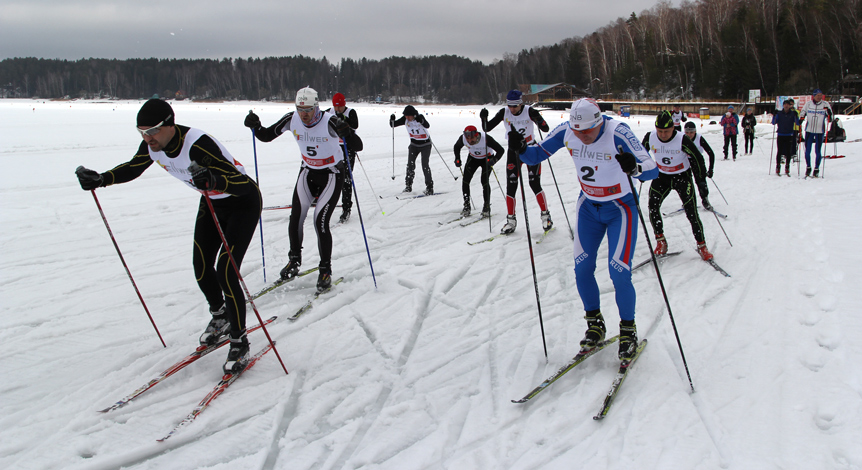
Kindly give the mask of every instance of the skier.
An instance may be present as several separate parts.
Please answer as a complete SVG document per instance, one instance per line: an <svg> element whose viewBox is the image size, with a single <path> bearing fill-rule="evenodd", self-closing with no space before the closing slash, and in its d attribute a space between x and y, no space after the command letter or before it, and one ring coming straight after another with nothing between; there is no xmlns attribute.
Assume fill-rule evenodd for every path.
<svg viewBox="0 0 862 470"><path fill-rule="evenodd" d="M292 133L299 147L302 162L293 195L288 230L290 243L289 260L280 273L281 280L291 279L298 274L301 261L304 222L311 204L316 200L314 215L314 225L318 240L319 262L318 293L331 288L331 275L332 237L329 224L330 219L340 197L344 179L349 178L345 152L339 143L342 138L349 148L357 148L361 146L348 123L331 113L320 111L317 91L309 87L298 90L295 100L297 111L288 113L267 128L263 128L259 117L251 111L245 118L244 125L255 130L255 135L261 142L269 142L286 133Z"/></svg>
<svg viewBox="0 0 862 470"><path fill-rule="evenodd" d="M712 178L714 170L715 156L713 151L705 139L696 130L696 125L692 122L685 123L685 134L696 146L702 155L709 155L709 168L706 172L704 178L694 179L701 198L702 206L706 209L712 211L713 208L708 200L708 196L709 192L706 178Z"/></svg>
<svg viewBox="0 0 862 470"><path fill-rule="evenodd" d="M743 117L741 123L743 129L744 141L744 155L752 155L753 153L755 134L755 129L757 122L756 118L753 114L753 110L750 107L746 109L746 113Z"/></svg>
<svg viewBox="0 0 862 470"><path fill-rule="evenodd" d="M728 145L732 143L732 148L733 160L736 161L737 151L737 139L739 119L737 115L734 111L734 106L730 105L727 109L727 111L720 121L720 125L723 127L724 143L723 151L724 155L724 160L728 160Z"/></svg>
<svg viewBox="0 0 862 470"><path fill-rule="evenodd" d="M488 121L488 110L484 108L480 111L483 131L489 132L495 128L500 122L504 123L507 134L514 130L520 134L529 146L535 142L534 125L538 125L540 130L547 132L550 128L539 112L530 106L523 104L521 91L511 90L507 95L507 107L501 110L492 118ZM507 154L507 187L506 191L507 215L507 222L502 228L501 233L508 234L515 231L517 224L515 213L516 201L515 197L518 189L521 166L517 150L510 145ZM544 230L549 231L553 225L548 208L546 196L541 186L541 164L527 166L529 184L537 198Z"/></svg>
<svg viewBox="0 0 862 470"><path fill-rule="evenodd" d="M357 114L355 110L346 106L346 98L341 92L334 94L332 100L333 106L324 112L331 112L348 124L353 131L357 130L359 125ZM352 204L352 181L350 177L346 176L343 183L341 199L342 203L342 212L339 219L339 223L344 223L348 221L351 212ZM354 168L357 152L362 150L362 148L354 148L348 147L348 154L350 169Z"/></svg>
<svg viewBox="0 0 862 470"><path fill-rule="evenodd" d="M817 178L819 175L819 168L821 160L821 148L826 127L826 122L831 121L833 112L830 104L824 100L824 96L820 89L815 89L812 95L812 99L805 103L800 111L800 122L805 124L805 148L806 172L806 177L811 176L811 170L810 157L812 145L814 145L816 158L813 177Z"/></svg>
<svg viewBox="0 0 862 470"><path fill-rule="evenodd" d="M198 285L209 305L211 319L200 339L201 345L214 345L225 335L229 335L231 344L224 367L225 374L243 369L249 360L249 345L246 334L246 300L237 274L231 265L211 213L204 198L209 197L238 268L242 262L259 220L262 206L261 194L256 183L247 176L244 168L218 140L200 130L176 124L174 111L166 101L151 99L144 103L137 116L137 128L143 139L136 153L129 161L101 174L80 166L76 172L83 190L91 190L134 180L155 162L168 173L202 194L196 218L193 240L193 266Z"/></svg>
<svg viewBox="0 0 862 470"><path fill-rule="evenodd" d="M402 113L402 117L396 120L394 114L390 114L390 127L394 128L404 125L410 137L410 144L408 148L408 160L405 181L406 185L403 192L412 192L412 185L415 174L415 163L417 158L421 153L421 162L426 188L423 194L428 195L434 194L433 185L433 180L429 164L432 143L428 129L430 125L422 114L417 111L412 105L407 105Z"/></svg>
<svg viewBox="0 0 862 470"><path fill-rule="evenodd" d="M632 259L637 239L638 215L636 195L632 191L630 176L645 182L659 175L655 164L626 123L603 116L596 102L588 97L573 102L568 122L556 127L541 144L544 150L536 146L528 146L525 138L515 130L510 131L509 148L521 152L520 159L528 165L537 165L559 149L565 148L571 156L578 171L578 178L582 189L577 202L577 229L575 233L574 250L576 285L584 306L587 329L581 344L582 351L594 348L605 338L606 328L600 309L600 292L595 276L598 251L606 232L609 252L608 264L620 317L619 357L623 360L632 360L638 343L635 321L636 294L631 278Z"/></svg>
<svg viewBox="0 0 862 470"><path fill-rule="evenodd" d="M682 133L681 123L687 121L685 114L681 110L681 106L678 104L673 104L673 111L671 114L673 119L674 125L674 129Z"/></svg>
<svg viewBox="0 0 862 470"><path fill-rule="evenodd" d="M791 108L792 104L790 99L786 99L782 105L783 109L775 114L772 120L772 124L777 126L776 135L777 149L776 166L775 171L777 176L780 176L782 158L784 158L785 164L785 172L786 176L790 177L790 165L793 157L796 153L796 128L800 122L797 113Z"/></svg>
<svg viewBox="0 0 862 470"><path fill-rule="evenodd" d="M705 178L706 170L702 154L688 137L674 130L672 118L667 111L663 111L657 117L655 124L655 139L649 132L645 136L642 143L644 147L650 150L657 163L659 175L650 185L648 206L650 217L656 240L656 247L654 251L657 256L667 254L668 245L663 232L663 221L661 215L661 205L672 189L680 196L697 244L697 250L703 260L708 262L714 256L708 251L703 233L703 228L698 214L692 181L692 170L696 179Z"/></svg>
<svg viewBox="0 0 862 470"><path fill-rule="evenodd" d="M503 147L491 136L483 132L478 131L474 125L468 125L464 130L463 134L459 137L454 145L455 165L461 168L462 164L460 154L462 148L466 146L470 157L464 167L462 189L464 206L461 215L465 217L470 215L471 211L470 196L470 183L474 174L478 168L482 168L481 180L483 191L483 205L481 214L483 218L490 216L490 195L491 191L489 180L492 166L501 159L504 153ZM489 151L489 149L494 151L493 156Z"/></svg>

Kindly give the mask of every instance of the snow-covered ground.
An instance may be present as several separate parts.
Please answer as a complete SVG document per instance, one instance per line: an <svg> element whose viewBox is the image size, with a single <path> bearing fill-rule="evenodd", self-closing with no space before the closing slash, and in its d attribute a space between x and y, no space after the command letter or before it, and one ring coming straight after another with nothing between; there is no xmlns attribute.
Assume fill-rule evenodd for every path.
<svg viewBox="0 0 862 470"><path fill-rule="evenodd" d="M837 144L845 158L826 161L824 180L790 178L768 175L773 126L759 124L754 155L723 162L718 125L702 127L717 154L715 178L729 204L711 187L711 203L730 218L722 221L732 248L711 214L701 212L709 247L732 278L726 278L698 259L687 220L681 216L665 218L670 248L684 253L664 263L662 273L696 392L691 393L669 317L653 269L636 271L639 335L650 340L604 422L592 420L616 371L616 347L602 351L526 405L511 404L573 357L586 325L574 281L571 239L549 167L544 168L543 182L557 228L534 251L549 358L545 362L521 201L516 234L473 246L466 244L490 236L487 223L438 225L456 217L461 207L460 186L434 151L430 160L439 197L396 200L404 184L407 136L401 127L393 135L387 118L402 107L357 105L365 148L355 177L377 283L374 287L357 212L345 226L334 226L334 275L346 279L295 324L285 320L313 293L316 276L304 277L257 301L261 316L281 316L269 329L290 373L286 376L271 353L226 391L196 421L163 444L156 442L191 410L220 378L224 349L203 358L117 412L97 413L193 350L209 316L191 269L191 240L198 195L154 167L134 182L96 191L128 264L168 347L162 348L117 256L90 194L81 190L73 172L79 164L102 172L130 158L141 141L133 126L140 102L55 102L0 99L0 155L2 159L0 227L0 301L3 381L0 385L0 469L497 469L652 468L671 469L862 468L862 375L856 365L862 355L862 298L860 262L862 142ZM268 125L293 107L282 103L176 103L177 122L213 133L250 171L254 165L251 134L241 123L250 108ZM266 206L289 204L299 164L297 144L288 136L257 147L261 186ZM454 173L452 146L466 124L478 124L478 107L421 106L437 148ZM272 281L286 260L288 210L263 214L267 280ZM578 186L571 159L562 153L550 160L573 225ZM255 238L241 271L251 291L264 286L259 238ZM616 334L618 318L605 262L597 271L610 334ZM501 227L506 209L500 189L492 178L493 234ZM317 265L315 234L306 226L305 268ZM528 189L527 206L533 238L541 233L537 204ZM627 119L639 137L653 128L651 116ZM862 119L843 119L850 140L862 136ZM636 262L649 253L640 228ZM250 334L253 351L265 344L262 332ZM552 126L564 120L562 112L544 112ZM664 210L679 208L677 196L669 196ZM481 195L478 175L473 182L473 196ZM423 188L421 170L413 188ZM501 127L491 134L503 141Z"/></svg>

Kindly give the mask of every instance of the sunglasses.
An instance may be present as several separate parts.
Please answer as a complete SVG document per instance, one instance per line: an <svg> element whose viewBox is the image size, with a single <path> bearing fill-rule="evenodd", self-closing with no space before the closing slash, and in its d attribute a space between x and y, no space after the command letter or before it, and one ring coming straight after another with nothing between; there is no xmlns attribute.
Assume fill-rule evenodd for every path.
<svg viewBox="0 0 862 470"><path fill-rule="evenodd" d="M477 138L479 137L479 133L476 131L466 131L462 134L466 137L464 138L471 139Z"/></svg>
<svg viewBox="0 0 862 470"><path fill-rule="evenodd" d="M314 112L314 107L296 107L297 111L301 113L310 113Z"/></svg>
<svg viewBox="0 0 862 470"><path fill-rule="evenodd" d="M139 128L136 128L142 137L149 136L154 136L160 132L160 128L164 125L165 121L172 117L170 114L167 118L155 126L143 130Z"/></svg>

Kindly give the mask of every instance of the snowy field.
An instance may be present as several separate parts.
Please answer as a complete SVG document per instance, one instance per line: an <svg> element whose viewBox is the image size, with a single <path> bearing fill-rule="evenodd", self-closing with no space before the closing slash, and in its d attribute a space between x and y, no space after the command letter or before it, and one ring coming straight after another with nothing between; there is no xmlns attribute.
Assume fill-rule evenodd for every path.
<svg viewBox="0 0 862 470"><path fill-rule="evenodd" d="M408 137L401 127L393 135L387 118L402 107L357 105L365 148L355 177L378 288L374 287L356 209L347 225L334 225L333 276L346 279L296 323L285 320L313 294L316 276L303 277L256 302L262 317L280 316L269 328L290 375L271 352L226 391L197 420L164 443L155 442L185 417L220 378L226 349L204 357L118 411L98 413L193 350L210 315L191 271L191 237L199 196L154 166L133 183L96 190L128 265L168 346L161 346L119 260L90 194L80 189L73 170L80 164L102 172L132 157L141 139L133 127L141 102L55 102L0 99L0 155L2 159L0 228L0 298L3 382L0 386L0 469L623 469L831 469L862 468L862 298L860 262L862 143L838 143L840 158L825 162L825 179L803 180L768 175L773 126L760 123L753 155L722 161L720 127L706 124L702 130L718 156L714 176L729 204L710 186L712 204L730 217L723 222L731 247L712 214L701 212L709 248L732 277L727 279L699 259L689 225L684 216L665 217L669 249L684 253L663 263L662 272L696 392L692 394L654 270L636 271L639 336L650 340L604 422L593 419L617 369L616 345L599 353L526 405L511 404L573 357L586 327L573 273L572 242L551 173L545 164L543 182L557 228L534 251L549 358L544 357L521 200L516 234L473 246L467 244L489 236L488 223L438 225L456 217L461 208L460 187L435 151L430 159L438 197L396 200L403 186ZM268 125L293 107L284 103L174 103L178 123L204 129L220 140L253 173L252 135L241 123L250 108ZM295 141L288 136L256 147L265 206L289 204L300 161ZM430 122L432 139L454 173L452 146L466 125L479 123L477 107L418 106ZM263 212L267 281L273 281L288 257L287 210ZM550 159L572 224L579 188L571 159L562 152ZM610 336L617 333L618 318L606 263L600 260L597 274ZM259 237L254 238L241 272L252 292L264 286ZM505 218L504 198L492 177L492 233L497 233ZM317 266L316 236L308 223L303 267ZM528 189L527 206L533 239L541 234L538 205ZM862 118L843 118L849 141L862 137ZM652 129L652 116L627 119L638 137ZM649 253L640 226L635 262ZM262 332L250 334L253 352L265 344ZM560 112L545 111L551 127L565 119ZM673 194L663 205L666 212L680 207ZM473 179L473 197L482 195L478 176ZM420 170L413 188L424 188ZM503 141L502 125L491 134ZM249 309L248 325L258 323ZM496 164L503 181L504 163Z"/></svg>

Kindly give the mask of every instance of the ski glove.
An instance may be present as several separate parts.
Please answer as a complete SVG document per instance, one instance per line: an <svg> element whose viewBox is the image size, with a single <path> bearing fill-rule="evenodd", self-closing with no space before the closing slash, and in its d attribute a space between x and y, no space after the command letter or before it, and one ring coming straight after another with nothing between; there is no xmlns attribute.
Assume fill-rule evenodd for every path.
<svg viewBox="0 0 862 470"><path fill-rule="evenodd" d="M527 148L527 144L524 138L519 132L515 130L511 130L508 134L509 147L517 151L519 154L524 152Z"/></svg>
<svg viewBox="0 0 862 470"><path fill-rule="evenodd" d="M706 175L708 178L712 178L714 173L712 168L708 170Z"/></svg>
<svg viewBox="0 0 862 470"><path fill-rule="evenodd" d="M416 121L424 126L427 122L422 114L420 114L415 117Z"/></svg>
<svg viewBox="0 0 862 470"><path fill-rule="evenodd" d="M249 114L246 117L244 121L244 125L249 128L253 129L257 129L261 127L261 122L259 118L256 114L249 110Z"/></svg>
<svg viewBox="0 0 862 470"><path fill-rule="evenodd" d="M389 125L394 128L394 123L396 119L394 114L391 114L389 120Z"/></svg>
<svg viewBox="0 0 862 470"><path fill-rule="evenodd" d="M334 127L336 132L339 137L344 138L349 134L350 128L346 121L342 119L336 118L334 123Z"/></svg>
<svg viewBox="0 0 862 470"><path fill-rule="evenodd" d="M460 159L460 157L456 157L454 163L456 167L461 167L462 163Z"/></svg>
<svg viewBox="0 0 862 470"><path fill-rule="evenodd" d="M204 190L215 190L216 178L212 171L205 167L200 166L196 162L192 162L188 169L192 177L192 183L197 189Z"/></svg>
<svg viewBox="0 0 862 470"><path fill-rule="evenodd" d="M75 172L81 186L85 190L92 190L104 186L104 180L101 174L93 170L88 169L80 165Z"/></svg>
<svg viewBox="0 0 862 470"><path fill-rule="evenodd" d="M481 120L486 121L487 121L488 116L489 114L487 109L485 108L484 108L480 111L479 115Z"/></svg>
<svg viewBox="0 0 862 470"><path fill-rule="evenodd" d="M637 161L634 155L628 152L623 152L615 156L621 168L627 175L632 176L637 176L641 173L638 168Z"/></svg>

